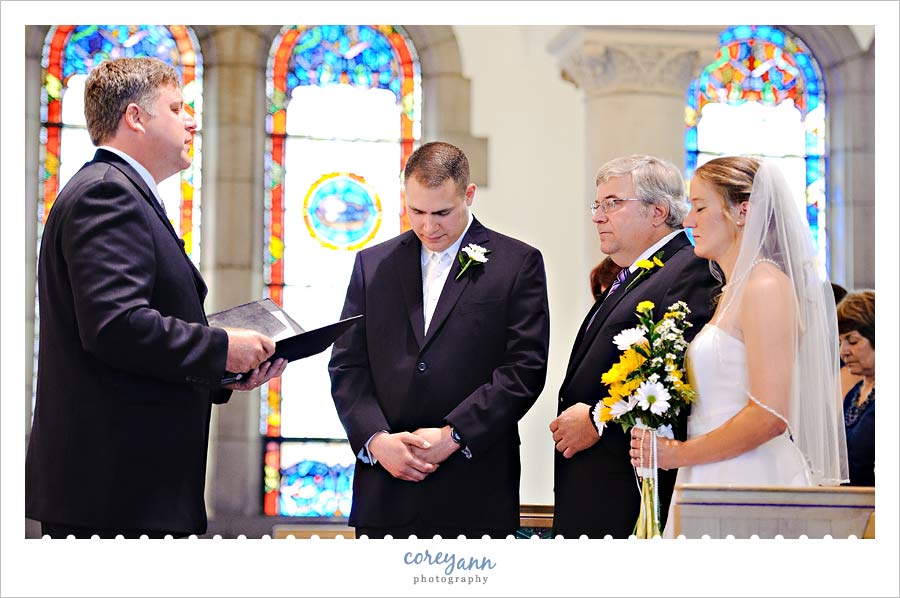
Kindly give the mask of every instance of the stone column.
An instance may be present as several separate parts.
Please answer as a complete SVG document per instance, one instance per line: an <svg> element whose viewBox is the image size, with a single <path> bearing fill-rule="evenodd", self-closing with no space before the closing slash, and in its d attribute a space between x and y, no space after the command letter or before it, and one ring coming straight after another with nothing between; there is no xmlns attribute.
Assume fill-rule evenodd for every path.
<svg viewBox="0 0 900 598"><path fill-rule="evenodd" d="M875 241L874 237L875 207L875 101L873 85L875 76L874 43L869 52L845 59L827 70L831 85L826 90L830 113L829 117L830 149L828 208L826 222L829 242L830 270L832 280L844 286L849 290L875 287Z"/></svg>
<svg viewBox="0 0 900 598"><path fill-rule="evenodd" d="M471 111L470 98L470 81L463 77L459 49L453 28L449 26L411 26L405 27L419 56L422 78L422 134L421 143L432 141L443 141L456 145L464 151L469 161L471 181L479 186L488 186L488 143L486 138L473 136L470 130Z"/></svg>
<svg viewBox="0 0 900 598"><path fill-rule="evenodd" d="M680 168L684 166L684 115L687 87L703 65L713 59L718 43L719 27L580 26L567 28L550 43L549 50L558 58L562 77L584 91L586 140L585 157L586 161L585 206L594 198L594 174L603 163L615 157L636 153L653 155L670 161ZM592 225L585 219L583 245L587 264L594 265L602 258Z"/></svg>
<svg viewBox="0 0 900 598"><path fill-rule="evenodd" d="M204 92L202 166L201 270L210 290L205 306L208 313L261 298L263 293L262 271L263 159L265 136L265 56L269 48L259 28L247 26L211 26L197 29L204 56ZM214 408L207 478L207 504L212 518L228 518L261 514L260 492L262 475L261 438L258 432L259 392L234 393L228 404Z"/></svg>

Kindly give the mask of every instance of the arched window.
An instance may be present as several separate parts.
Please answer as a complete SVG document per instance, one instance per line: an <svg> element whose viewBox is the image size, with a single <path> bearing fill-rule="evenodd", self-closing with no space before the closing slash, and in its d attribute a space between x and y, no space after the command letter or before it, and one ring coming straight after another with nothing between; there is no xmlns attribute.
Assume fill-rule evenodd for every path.
<svg viewBox="0 0 900 598"><path fill-rule="evenodd" d="M775 159L793 186L795 199L802 204L819 251L820 263L826 265L826 141L825 136L826 106L824 84L818 64L801 40L771 26L735 26L720 33L720 47L714 60L688 88L686 114L686 157L685 176L689 180L697 166L720 155L748 155Z"/></svg>
<svg viewBox="0 0 900 598"><path fill-rule="evenodd" d="M51 27L47 35L43 53L43 80L41 114L41 198L38 204L39 237L49 211L60 189L83 164L91 160L95 150L87 133L83 107L83 89L88 72L92 67L109 58L130 57L155 57L175 67L182 78L186 110L196 118L198 128L194 140L192 165L178 177L172 177L160 183L158 188L174 227L185 241L185 249L195 263L199 263L200 189L200 158L202 113L202 61L198 42L190 28L183 26L64 25Z"/></svg>
<svg viewBox="0 0 900 598"><path fill-rule="evenodd" d="M401 173L420 133L420 71L415 49L401 27L335 25L331 26L286 26L272 43L267 71L267 96L265 173L265 249L264 276L268 295L307 330L329 323L339 318L356 251L392 237L409 228L401 186ZM266 437L264 474L265 514L317 517L345 517L349 514L354 458L332 402L326 365L331 351L293 363L281 378L262 388L260 432Z"/></svg>

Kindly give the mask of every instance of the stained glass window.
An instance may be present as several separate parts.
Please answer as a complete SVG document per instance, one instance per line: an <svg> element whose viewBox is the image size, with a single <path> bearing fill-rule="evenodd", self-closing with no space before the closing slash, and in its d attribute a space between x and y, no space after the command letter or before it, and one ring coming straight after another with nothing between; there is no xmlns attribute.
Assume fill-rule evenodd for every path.
<svg viewBox="0 0 900 598"><path fill-rule="evenodd" d="M360 25L284 26L272 44L267 71L266 153L265 157L264 276L268 295L307 330L338 320L356 251L388 239L409 228L402 195L401 173L420 133L420 72L414 47L401 27ZM260 431L266 438L264 464L265 514L317 517L345 517L349 514L354 458L332 402L327 368L330 351L291 364L282 377L262 388Z"/></svg>
<svg viewBox="0 0 900 598"><path fill-rule="evenodd" d="M715 58L690 85L687 92L686 121L686 155L685 176L689 181L698 166L713 158L724 155L750 155L776 160L793 186L795 199L801 204L818 245L820 262L824 266L827 262L827 241L825 216L826 186L825 128L826 110L824 83L818 63L800 39L771 26L734 26L720 33L720 46Z"/></svg>
<svg viewBox="0 0 900 598"><path fill-rule="evenodd" d="M38 218L40 230L60 189L83 164L91 159L95 150L87 133L83 109L83 90L86 77L92 67L109 58L151 56L174 66L181 76L186 109L197 121L198 128L194 140L192 166L181 173L180 177L172 177L160 183L158 188L174 226L185 242L185 249L195 262L199 264L200 188L200 157L202 118L202 61L197 40L190 28L183 26L62 25L51 27L46 37L42 60L43 76L41 115L41 195Z"/></svg>

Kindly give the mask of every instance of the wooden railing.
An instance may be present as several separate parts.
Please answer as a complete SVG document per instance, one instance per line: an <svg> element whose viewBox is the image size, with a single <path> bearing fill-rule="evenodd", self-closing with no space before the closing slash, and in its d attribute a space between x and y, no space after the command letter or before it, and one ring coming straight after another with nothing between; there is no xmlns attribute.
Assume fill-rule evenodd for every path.
<svg viewBox="0 0 900 598"><path fill-rule="evenodd" d="M339 524L316 524L293 523L274 525L272 537L276 539L283 539L293 536L297 539L307 539L317 536L323 539L335 538L340 535L348 539L356 538L354 528ZM529 538L534 535L543 538L549 538L552 529L553 513L553 505L546 505L525 504L520 507L520 528L515 536L522 538Z"/></svg>
<svg viewBox="0 0 900 598"><path fill-rule="evenodd" d="M730 535L736 538L749 538L755 535L761 538L798 538L803 535L811 539L829 536L833 538L874 538L875 532L874 519L875 489L858 487L823 487L801 488L771 487L732 487L708 485L680 485L675 487L673 521L675 534L691 538L702 538L705 534L712 538L724 538Z"/></svg>

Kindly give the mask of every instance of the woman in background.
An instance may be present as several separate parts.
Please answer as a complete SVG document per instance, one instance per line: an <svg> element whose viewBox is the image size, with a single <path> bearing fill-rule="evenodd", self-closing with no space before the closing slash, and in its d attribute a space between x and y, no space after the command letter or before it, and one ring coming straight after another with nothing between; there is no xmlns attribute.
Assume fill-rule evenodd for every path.
<svg viewBox="0 0 900 598"><path fill-rule="evenodd" d="M595 301L599 299L616 278L621 269L608 255L592 269L589 280L592 294Z"/></svg>
<svg viewBox="0 0 900 598"><path fill-rule="evenodd" d="M875 486L874 460L875 456L875 290L848 293L837 307L838 329L840 336L841 357L852 374L863 377L846 395L843 404L849 465L849 486Z"/></svg>

